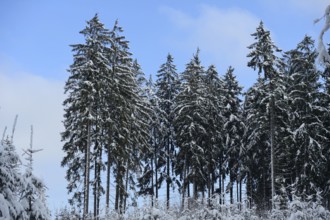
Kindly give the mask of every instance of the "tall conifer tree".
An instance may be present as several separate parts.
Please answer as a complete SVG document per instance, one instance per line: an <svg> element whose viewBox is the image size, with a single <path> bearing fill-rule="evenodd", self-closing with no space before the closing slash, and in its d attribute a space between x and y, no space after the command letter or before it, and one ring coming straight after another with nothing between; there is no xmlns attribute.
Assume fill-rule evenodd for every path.
<svg viewBox="0 0 330 220"><path fill-rule="evenodd" d="M321 72L316 69L315 64L317 53L314 47L314 42L311 37L305 36L303 40L297 45L297 48L286 53L288 67L289 85L287 90L290 101L290 110L291 114L290 121L290 130L291 142L289 150L291 157L292 164L291 179L291 184L295 184L295 192L297 196L302 196L303 199L310 195L315 193L320 188L319 181L322 181L325 169L322 164L326 164L327 159L324 153L324 144L328 141L326 135L328 131L322 117L326 114L326 108L324 108L320 102L322 95L320 88L321 86L319 79Z"/></svg>
<svg viewBox="0 0 330 220"><path fill-rule="evenodd" d="M248 47L251 51L247 56L252 59L248 62L248 66L256 70L257 68L259 76L263 72L263 77L265 81L265 84L268 88L267 94L269 97L268 102L266 105L269 118L269 130L270 164L270 174L271 188L272 208L274 207L274 203L273 199L275 196L275 147L276 143L275 136L276 129L275 108L276 102L275 98L276 82L277 78L279 75L278 68L280 65L280 60L275 53L282 51L272 42L269 31L265 30L263 23L264 22L260 22L259 26L257 27L256 32L252 34L256 42Z"/></svg>
<svg viewBox="0 0 330 220"><path fill-rule="evenodd" d="M156 95L159 101L159 107L161 111L159 111L160 123L162 130L160 134L160 142L162 150L165 154L165 158L164 158L166 162L164 168L164 174L166 182L166 200L167 208L169 208L170 194L170 185L173 184L171 175L170 170L172 170L175 151L175 143L174 136L175 138L173 123L173 117L174 99L178 92L178 76L176 72L176 67L173 63L173 57L169 54L168 54L166 63L161 65L157 75L157 79L156 84L157 90Z"/></svg>
<svg viewBox="0 0 330 220"><path fill-rule="evenodd" d="M240 98L242 87L239 86L235 76L234 75L234 69L230 66L224 77L224 98L223 102L224 108L223 112L224 120L224 143L226 151L227 159L227 167L230 181L229 182L230 202L232 205L234 201L233 194L233 186L235 182L239 179L239 173L240 165L239 154L241 146L241 137L243 136L244 128L244 124L242 119L241 110Z"/></svg>
<svg viewBox="0 0 330 220"><path fill-rule="evenodd" d="M92 162L96 161L97 155L101 155L102 146L99 142L99 121L98 121L103 99L102 95L105 93L105 79L109 71L109 63L107 58L108 50L108 46L111 42L109 36L109 32L99 20L96 14L87 24L86 28L80 32L85 38L85 43L72 45L72 50L74 53L74 61L69 70L70 74L65 86L65 92L68 96L64 102L65 109L64 122L65 131L61 134L64 142L63 150L66 154L62 161L62 165L68 168L66 176L68 182L68 191L74 195L70 202L80 207L83 202L83 213L86 217L89 211L89 199L90 171ZM83 189L79 189L79 182L84 180ZM92 146L95 153L91 158ZM94 167L95 171L98 168Z"/></svg>
<svg viewBox="0 0 330 220"><path fill-rule="evenodd" d="M224 119L223 115L224 107L223 103L224 99L225 90L224 89L224 83L223 79L219 76L215 66L214 65L210 65L205 74L204 79L205 89L203 93L204 104L205 110L204 116L207 122L207 137L204 141L205 149L205 158L208 162L206 170L206 174L208 199L208 205L211 206L211 198L215 192L215 187L214 185L218 176L219 182L219 188L218 190L220 193L220 189L224 189L224 185L225 171L224 161L225 155L225 150L223 144L224 137L223 132Z"/></svg>
<svg viewBox="0 0 330 220"><path fill-rule="evenodd" d="M206 139L207 131L206 126L208 122L204 119L205 114L203 94L203 78L205 73L199 58L199 49L191 61L186 65L186 69L182 75L182 81L180 91L176 98L175 97L176 106L174 110L175 115L174 120L174 126L176 134L176 142L179 148L176 162L176 171L181 175L183 183L181 190L183 202L184 201L186 189L188 193L189 198L189 184L193 183L193 197L196 201L198 197L198 191L202 191L204 186L206 185L204 168L207 162L204 157L205 149L204 140Z"/></svg>

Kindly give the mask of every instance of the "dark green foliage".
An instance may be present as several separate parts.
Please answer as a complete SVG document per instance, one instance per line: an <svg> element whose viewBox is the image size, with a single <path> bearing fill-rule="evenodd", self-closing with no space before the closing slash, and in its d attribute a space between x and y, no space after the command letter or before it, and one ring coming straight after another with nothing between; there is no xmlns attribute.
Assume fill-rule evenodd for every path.
<svg viewBox="0 0 330 220"><path fill-rule="evenodd" d="M87 27L81 32L85 38L85 44L73 45L74 62L70 67L70 75L65 87L68 98L64 101L65 111L64 119L65 130L62 134L62 138L65 143L63 149L66 154L61 164L68 168L66 177L69 182L68 187L69 192L73 192L73 198L69 201L79 207L84 201L84 215L88 213L89 184L93 181L94 209L94 215L98 215L100 203L100 196L104 191L101 181L101 171L105 169L104 161L107 166L106 202L109 206L111 166L116 180L116 197L115 208L122 211L128 195L127 186L131 177L128 171L137 171L142 147L148 144L148 126L149 108L139 86L141 71L137 61L133 63L127 42L121 34L123 31L116 21L112 31L106 30L97 15L87 22ZM94 180L90 181L90 171L94 171ZM85 184L81 190L79 182L84 179ZM106 160L101 159L104 151L108 155Z"/></svg>
<svg viewBox="0 0 330 220"><path fill-rule="evenodd" d="M306 36L296 49L286 52L282 58L278 55L280 51L270 38L270 32L266 30L261 22L253 35L255 42L248 47L250 49L248 66L258 72L258 81L245 92L244 103L241 103L242 91L234 75L234 68L230 67L221 78L213 64L206 71L201 64L198 50L179 77L171 55L167 56L166 62L160 66L155 86L151 79L147 83L141 67L129 51L129 46L117 21L111 31L105 29L95 16L81 33L85 36L86 43L73 45L74 61L69 70L70 74L65 90L68 97L65 101L65 131L62 135L65 155L61 165L67 167L68 191L73 194L71 202L79 207L83 202L86 210L86 192L91 184L94 195L94 218L99 214L100 200L102 193L106 194L106 210L109 215L111 175L115 184L114 209L120 214L126 210L129 193L138 191L139 195L150 195L152 206L158 206L159 190L166 188L166 207L170 208L170 188L177 187L182 199L182 208L188 203L188 208L201 202L207 197L207 205L211 208L214 196L221 204L225 204L225 194L229 193L230 203L235 203L235 185L238 209L242 209L242 183L245 182L247 197L250 206L256 206L258 214L273 208L275 215L278 209L286 209L295 195L304 200L314 196L321 190L325 198L322 202L329 207L330 201L330 181L329 118L330 82L327 68L323 74L324 80L323 88L320 79L321 73L315 66L316 53L313 40ZM102 185L103 170L106 170L106 187ZM88 184L79 189L81 180ZM225 179L229 180L225 187ZM215 188L215 184L219 184L219 188Z"/></svg>
<svg viewBox="0 0 330 220"><path fill-rule="evenodd" d="M250 196L253 198L255 196L262 199L256 199L256 203L259 209L263 210L274 207L274 203L273 199L276 193L276 188L278 177L276 171L277 161L275 161L276 155L280 146L278 140L280 134L281 124L285 110L282 105L283 98L285 95L283 90L285 87L283 77L283 73L279 70L282 64L280 59L276 56L276 52L281 52L274 44L271 39L269 31L265 30L261 21L255 32L251 35L257 41L248 47L251 51L247 56L252 59L248 62L248 66L258 71L258 80L257 87L247 93L246 103L245 105L246 109L247 127L248 131L246 133L248 144L251 151L249 160L253 160L256 156L258 161L255 165L261 169L259 173L249 167L249 186L251 191ZM251 116L255 120L252 125L250 120ZM256 94L250 93L256 90ZM255 189L257 193L251 192ZM252 178L256 174L256 179ZM257 186L253 186L255 181ZM261 144L256 143L261 142Z"/></svg>
<svg viewBox="0 0 330 220"><path fill-rule="evenodd" d="M86 28L80 32L85 38L85 44L80 44L72 45L72 50L74 53L74 61L69 70L70 74L65 86L65 92L68 96L63 104L65 107L64 124L65 130L62 134L62 139L64 142L63 150L66 154L62 161L62 166L68 167L66 177L69 182L68 187L69 193L74 192L70 202L72 206L74 204L80 207L83 200L85 212L88 212L88 206L90 172L91 164L95 164L102 167L99 157L102 153L102 143L100 126L102 126L102 121L105 117L105 113L102 107L105 99L106 90L108 83L107 79L109 75L109 62L107 58L110 51L109 46L111 42L110 33L99 20L96 14L87 24ZM83 189L78 189L77 182L84 180ZM95 173L98 173L99 168L94 166ZM97 174L94 178L99 178ZM91 152L94 156L90 156Z"/></svg>
<svg viewBox="0 0 330 220"><path fill-rule="evenodd" d="M206 129L207 121L205 117L204 95L203 78L205 73L199 59L199 51L197 51L190 63L186 64L186 69L182 76L182 81L180 91L175 100L176 104L174 111L175 116L174 119L174 125L176 136L176 142L178 146L178 151L176 169L183 179L183 190L185 190L189 183L193 183L194 199L197 199L197 192L201 190L205 184L206 179L204 167L207 167L207 162L203 156L206 151L206 146L204 143L207 137L207 131Z"/></svg>
<svg viewBox="0 0 330 220"><path fill-rule="evenodd" d="M240 176L242 175L240 172L241 165L240 156L242 141L241 137L243 136L245 127L242 116L241 102L240 97L242 88L239 86L235 76L234 75L234 69L230 66L224 77L224 94L222 103L224 107L222 115L223 115L224 121L223 133L225 134L223 140L226 152L227 164L227 175L229 175L229 183L230 199L230 203L233 204L233 186L236 181L240 181Z"/></svg>
<svg viewBox="0 0 330 220"><path fill-rule="evenodd" d="M324 176L325 166L327 159L324 153L324 143L327 143L327 129L322 120L326 113L326 108L322 107L320 101L322 94L320 89L321 85L319 81L320 73L316 68L314 64L316 60L317 54L314 46L314 42L310 37L306 36L297 46L297 48L286 53L288 67L287 72L289 79L289 84L287 90L291 115L289 129L292 143L288 143L288 152L291 156L291 165L290 182L295 185L295 193L303 199L307 196L315 193L321 187L320 182L324 182Z"/></svg>
<svg viewBox="0 0 330 220"><path fill-rule="evenodd" d="M28 168L24 174L21 174L22 164L14 146L12 141L7 138L0 140L0 214L0 219L31 219L46 220L50 219L50 212L47 206L46 195L45 196L46 187L42 181L35 176L32 171L32 164L28 164Z"/></svg>
<svg viewBox="0 0 330 220"><path fill-rule="evenodd" d="M157 75L156 88L156 96L159 101L159 109L158 113L161 132L160 130L159 142L161 150L164 154L164 161L162 174L166 182L166 194L167 208L169 208L170 192L170 186L174 186L173 175L174 174L169 171L173 170L174 165L173 164L175 152L175 136L173 124L173 120L174 116L173 112L174 106L174 99L179 91L178 84L178 76L176 72L176 67L173 63L173 57L169 54L165 63L161 65Z"/></svg>

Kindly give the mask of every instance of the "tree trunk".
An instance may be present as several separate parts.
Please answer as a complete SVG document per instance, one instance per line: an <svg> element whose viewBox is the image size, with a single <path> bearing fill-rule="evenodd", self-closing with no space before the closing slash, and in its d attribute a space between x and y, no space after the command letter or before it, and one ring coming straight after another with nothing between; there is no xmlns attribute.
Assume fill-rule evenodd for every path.
<svg viewBox="0 0 330 220"><path fill-rule="evenodd" d="M225 203L225 173L223 173L222 180L222 196L221 194L222 198L223 206Z"/></svg>
<svg viewBox="0 0 330 220"><path fill-rule="evenodd" d="M198 197L197 184L197 178L195 175L193 182L193 196L194 202L197 202Z"/></svg>
<svg viewBox="0 0 330 220"><path fill-rule="evenodd" d="M274 98L272 94L271 98L270 115L270 132L271 138L270 142L271 146L271 197L272 195L271 201L272 205L271 206L273 210L275 207L274 201L275 193L275 183L274 164L274 141L275 135L274 110L275 103L274 102Z"/></svg>
<svg viewBox="0 0 330 220"><path fill-rule="evenodd" d="M239 188L239 195L240 205L240 209L241 211L242 203L242 180L240 177Z"/></svg>
<svg viewBox="0 0 330 220"><path fill-rule="evenodd" d="M239 202L239 183L238 185L239 182L237 178L236 183L236 200L238 204Z"/></svg>
<svg viewBox="0 0 330 220"><path fill-rule="evenodd" d="M221 176L222 178L221 172L221 168L219 168L219 203L221 206L222 202L222 198L221 194L222 190L221 183L222 182L221 179L222 179Z"/></svg>
<svg viewBox="0 0 330 220"><path fill-rule="evenodd" d="M154 207L154 163L153 165L154 161L154 157L153 159L152 157L151 162L152 177L151 182L151 206Z"/></svg>
<svg viewBox="0 0 330 220"><path fill-rule="evenodd" d="M187 200L188 198L187 206L189 210L190 208L190 202L191 198L190 191L190 183L188 179L187 181L187 187L186 185L187 189ZM185 171L188 172L188 171L189 170Z"/></svg>
<svg viewBox="0 0 330 220"><path fill-rule="evenodd" d="M188 179L186 182L187 186L186 184L187 193L187 197L190 198L191 197L190 192L190 183ZM185 171L188 172L188 170Z"/></svg>
<svg viewBox="0 0 330 220"><path fill-rule="evenodd" d="M203 189L202 194L202 199L201 203L204 204L205 196L205 191Z"/></svg>
<svg viewBox="0 0 330 220"><path fill-rule="evenodd" d="M229 183L231 184L230 187L230 204L233 204L234 203L233 192L233 184L235 183L231 182L233 183Z"/></svg>
<svg viewBox="0 0 330 220"><path fill-rule="evenodd" d="M125 179L126 177L125 183L125 187L124 202L124 208L123 206L124 210L123 208L124 212L126 210L126 206L128 194L128 184L129 174L129 170L128 159L126 162L126 175Z"/></svg>
<svg viewBox="0 0 330 220"><path fill-rule="evenodd" d="M96 140L95 145L95 150L94 155L95 153L94 168L94 177L93 190L94 202L93 200L94 210L94 219L97 219L97 207L98 193L99 189L98 188L98 184L99 180L98 175L99 163L98 165L99 156L98 151L99 151L98 147L98 143Z"/></svg>
<svg viewBox="0 0 330 220"><path fill-rule="evenodd" d="M275 207L274 201L275 193L275 182L274 163L274 156L275 128L275 108L274 89L272 73L269 73L267 68L266 70L265 68L264 73L270 76L270 90L271 94L270 107L270 135L271 159L271 165L270 163L271 169L271 209L274 209Z"/></svg>
<svg viewBox="0 0 330 220"><path fill-rule="evenodd" d="M91 122L88 122L87 133L87 143L85 155L85 162L86 160L85 169L85 174L84 193L84 208L83 212L84 218L86 218L88 214L89 210L88 211L89 205L89 191L90 173L90 156L91 138ZM91 109L91 107L89 107L89 112Z"/></svg>
<svg viewBox="0 0 330 220"><path fill-rule="evenodd" d="M100 210L100 205L101 189L101 171L102 155L102 147L100 147L98 159L97 176L97 198L96 205L97 209L96 210L97 218L96 220L100 219L99 218Z"/></svg>
<svg viewBox="0 0 330 220"><path fill-rule="evenodd" d="M109 138L109 142L107 147L108 149L108 155L107 172L107 183L106 190L105 201L107 212L109 211L110 201L110 183L111 167L111 142L112 142L111 138ZM111 128L110 131L109 135L111 136Z"/></svg>
<svg viewBox="0 0 330 220"><path fill-rule="evenodd" d="M211 205L211 172L212 174L211 169L211 163L210 165L211 161L210 159L211 157L209 153L208 157L209 165L208 163L207 178L207 206L210 207ZM203 191L204 193L204 190Z"/></svg>
<svg viewBox="0 0 330 220"><path fill-rule="evenodd" d="M116 183L115 198L115 210L118 211L119 203L119 186L118 185L120 184Z"/></svg>
<svg viewBox="0 0 330 220"><path fill-rule="evenodd" d="M236 181L236 199L238 206L237 205L238 209L239 211L240 209L240 202L239 197L240 199L239 190L239 176Z"/></svg>
<svg viewBox="0 0 330 220"><path fill-rule="evenodd" d="M248 208L251 209L252 199L252 188L251 177L250 170L247 175L247 192Z"/></svg>
<svg viewBox="0 0 330 220"><path fill-rule="evenodd" d="M155 201L157 207L158 201L158 171L157 160L157 156L155 159Z"/></svg>
<svg viewBox="0 0 330 220"><path fill-rule="evenodd" d="M119 191L120 192L119 195L119 213L122 214L123 212L123 208L124 194L125 192L124 191L123 184L121 184Z"/></svg>
<svg viewBox="0 0 330 220"><path fill-rule="evenodd" d="M110 177L111 171L110 173L111 165L111 161L110 163L111 159L110 150L111 140L108 144L107 149L108 150L107 155L108 153L107 170L106 191L106 206L107 212L109 211L110 197Z"/></svg>
<svg viewBox="0 0 330 220"><path fill-rule="evenodd" d="M167 144L167 150L166 148L167 153L166 157L167 161L167 169L166 186L166 205L167 209L169 209L170 201L169 202L170 198L170 180L171 182L170 175L170 148L169 144L170 146L169 139L169 135L168 133Z"/></svg>
<svg viewBox="0 0 330 220"><path fill-rule="evenodd" d="M263 182L263 195L262 199L263 197L262 205L264 210L269 209L269 190L268 192L267 187L269 187L267 180L266 182L266 177L268 174L266 167L264 167L263 172L263 180L262 178Z"/></svg>
<svg viewBox="0 0 330 220"><path fill-rule="evenodd" d="M213 196L214 195L215 185L215 175L213 170L212 175L211 179L212 177L211 182L211 195Z"/></svg>
<svg viewBox="0 0 330 220"><path fill-rule="evenodd" d="M120 191L121 185L120 187L121 181L121 165L120 160L117 165L117 169L116 182L116 187L115 204L115 210L118 211L119 207L120 192L121 190Z"/></svg>
<svg viewBox="0 0 330 220"><path fill-rule="evenodd" d="M93 186L94 202L93 200L94 208L94 219L96 219L97 215L97 190L98 192L97 185L97 169L98 171L97 165L98 167L97 162L97 158L95 158L94 165L94 181Z"/></svg>
<svg viewBox="0 0 330 220"><path fill-rule="evenodd" d="M209 169L207 181L208 195L208 201L207 203L209 208L211 205L211 178L210 167Z"/></svg>
<svg viewBox="0 0 330 220"><path fill-rule="evenodd" d="M185 159L183 169L183 178L182 191L182 195L181 208L183 212L184 209L185 196L186 188L186 161L187 163L186 158Z"/></svg>
<svg viewBox="0 0 330 220"><path fill-rule="evenodd" d="M233 204L234 202L233 191L234 179L233 174L234 176L232 169L231 171L232 166L230 169L230 178L229 176L230 180L230 189L229 187L230 195L230 204Z"/></svg>

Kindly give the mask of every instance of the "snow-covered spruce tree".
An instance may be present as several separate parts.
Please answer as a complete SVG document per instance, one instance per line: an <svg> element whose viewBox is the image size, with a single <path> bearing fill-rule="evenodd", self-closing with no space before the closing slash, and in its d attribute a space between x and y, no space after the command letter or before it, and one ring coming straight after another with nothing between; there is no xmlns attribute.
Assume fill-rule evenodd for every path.
<svg viewBox="0 0 330 220"><path fill-rule="evenodd" d="M328 66L322 74L323 78L323 96L321 100L321 104L325 111L322 120L326 130L330 131L330 69ZM330 209L330 178L329 180L330 174L330 142L328 141L328 142L323 144L323 153L327 160L326 165L325 164L326 169L322 172L324 174L325 180L324 178L321 184L322 186L321 188L323 191L324 202L324 206L328 208L329 211ZM330 132L326 133L327 140L330 140Z"/></svg>
<svg viewBox="0 0 330 220"><path fill-rule="evenodd" d="M141 67L137 60L138 59L134 59L132 67L132 71L136 79L138 86L138 88L142 91L146 90L145 89L144 87L146 86L147 80L146 80L144 72L143 72ZM140 95L144 95L146 94L142 94Z"/></svg>
<svg viewBox="0 0 330 220"><path fill-rule="evenodd" d="M161 137L162 126L160 117L161 115L161 110L159 106L159 98L155 95L156 93L154 84L152 80L151 74L146 86L146 96L150 103L151 108L151 112L149 122L149 146L144 149L142 157L143 163L142 174L138 179L139 193L140 195L149 196L151 197L151 206L153 207L158 200L158 191L161 186L161 181L163 178L160 174L160 169L165 163L164 152L161 146Z"/></svg>
<svg viewBox="0 0 330 220"><path fill-rule="evenodd" d="M104 190L101 183L101 171L106 168L106 208L109 209L110 199L110 181L111 169L113 169L116 183L115 209L122 212L126 202L129 179L133 176L128 174L138 166L141 145L147 145L148 130L147 121L149 108L139 86L136 78L138 66L134 67L127 41L121 34L123 30L116 21L112 31L106 30L97 15L87 22L87 26L81 33L85 38L85 43L73 45L74 57L74 62L70 67L70 75L65 87L65 92L69 97L64 101L65 111L65 131L61 134L65 143L63 149L66 154L61 165L68 167L66 176L69 182L68 187L69 192L74 194L70 203L81 208L82 202L85 217L89 212L89 187L92 182L94 199L94 217L99 216L100 196ZM78 183L84 179L84 184L81 189ZM95 171L93 180L89 171ZM103 152L107 155L106 160L102 159Z"/></svg>
<svg viewBox="0 0 330 220"><path fill-rule="evenodd" d="M330 98L329 97L330 91L329 87L330 79L329 68L330 70L330 52L329 47L327 50L323 40L324 34L329 30L330 26L330 5L328 5L325 10L324 14L321 19L316 19L314 23L319 22L324 17L325 22L319 36L318 41L318 49L317 47L318 56L317 61L326 68L323 74L324 80L324 96L322 99L322 106L325 108L326 112L323 118L324 125L327 130L330 130L329 121L330 117L329 108L329 102ZM330 181L329 179L322 183L324 191L324 195L325 199L324 203L330 211ZM324 144L324 149L325 149L323 154L326 155L327 161L327 169L323 172L325 172L324 176L329 176L330 171L330 167L329 156L330 152L329 142ZM327 133L327 139L330 139L329 133Z"/></svg>
<svg viewBox="0 0 330 220"><path fill-rule="evenodd" d="M319 80L321 72L316 69L315 64L317 53L314 47L314 42L309 36L305 36L303 40L297 45L297 48L286 53L288 61L288 71L289 79L288 96L290 100L290 112L292 113L290 119L290 132L292 141L289 147L291 158L291 182L295 187L295 194L305 200L310 195L316 195L316 193L322 186L321 182L327 181L324 173L328 168L326 167L327 161L327 150L325 144L328 143L327 134L329 133L323 120L327 110L320 102L322 95L320 88L321 86Z"/></svg>
<svg viewBox="0 0 330 220"><path fill-rule="evenodd" d="M323 38L325 33L329 30L330 26L330 5L328 5L325 10L324 14L321 19L316 19L314 23L318 22L323 18L325 18L325 22L319 36L318 41L318 49L317 47L318 56L317 61L326 68L323 75L324 79L324 96L321 102L326 111L323 120L325 127L328 131L330 130L329 122L330 116L329 109L330 91L329 87L330 81L330 76L329 72L330 66L330 52L329 47L327 50L324 43ZM330 180L328 179L322 183L324 191L324 195L325 199L324 203L330 211ZM329 156L330 152L329 142L324 144L324 154L327 159L327 166L326 164L327 169L324 170L324 176L329 176L330 170L330 163ZM330 137L329 132L327 134L327 138L329 141Z"/></svg>
<svg viewBox="0 0 330 220"><path fill-rule="evenodd" d="M206 185L206 181L205 169L207 166L208 160L204 157L205 149L205 140L207 140L207 132L208 120L205 118L206 112L203 94L205 91L205 87L203 83L203 78L205 74L204 69L201 65L199 57L199 49L191 61L186 66L186 68L182 75L182 80L179 94L175 97L174 120L174 126L176 137L176 143L178 147L178 152L176 160L176 171L182 179L182 185L181 189L182 197L182 207L184 207L184 201L186 196L185 192L188 191L188 197L190 197L189 184L193 183L193 198L196 202L198 198L198 192L203 192Z"/></svg>
<svg viewBox="0 0 330 220"><path fill-rule="evenodd" d="M55 220L65 220L76 219L73 213L71 213L68 207L65 207L55 211L55 216L54 214Z"/></svg>
<svg viewBox="0 0 330 220"><path fill-rule="evenodd" d="M166 182L166 204L168 209L170 205L170 186L174 184L174 182L170 170L172 170L175 151L175 147L174 138L175 137L173 125L173 117L174 99L178 92L178 76L177 72L176 67L173 62L173 57L169 54L168 54L166 62L160 66L157 74L156 89L156 96L159 101L159 105L160 111L158 111L159 116L160 120L161 132L159 137L161 146L160 145L161 150L166 154L165 158L166 163L164 163L162 174L165 178Z"/></svg>
<svg viewBox="0 0 330 220"><path fill-rule="evenodd" d="M141 169L142 164L141 159L144 155L150 148L149 144L150 136L150 118L153 111L147 91L147 85L144 73L136 60L134 60L132 68L132 72L135 78L136 82L134 92L139 95L132 102L133 110L131 123L130 128L130 138L132 141L130 148L131 148L131 155L129 161L128 159L125 181L125 187L126 195L124 201L123 210L126 210L127 199L129 190L131 191L133 195L132 199L136 201L136 191L135 184L136 175ZM129 185L130 189L128 190Z"/></svg>
<svg viewBox="0 0 330 220"><path fill-rule="evenodd" d="M46 187L42 180L33 175L33 154L37 152L41 151L41 149L33 149L33 145L32 141L33 135L33 129L31 125L31 137L30 148L23 151L27 155L26 159L27 161L26 170L22 177L24 180L24 184L20 192L20 196L19 201L22 205L29 219L38 219L43 220L50 219L50 211L47 206L45 195Z"/></svg>
<svg viewBox="0 0 330 220"><path fill-rule="evenodd" d="M128 178L128 172L138 168L140 160L141 149L148 145L149 134L148 127L148 119L150 109L145 97L141 96L141 91L138 85L135 74L132 67L133 63L129 49L128 42L122 34L123 30L116 21L111 33L112 44L111 45L112 53L110 56L111 73L109 77L112 84L108 84L108 93L107 100L112 110L110 111L112 123L108 127L109 129L107 133L112 137L110 148L108 152L111 156L112 161L107 162L113 165L116 186L115 205L115 211L123 212L124 204L128 193L126 189L124 180Z"/></svg>
<svg viewBox="0 0 330 220"><path fill-rule="evenodd" d="M20 160L18 156L15 151L15 147L12 142L12 141L7 138L0 141L0 219L28 219L28 216L25 211L23 205L19 202L19 198L18 198L20 190L25 186L25 182L23 178L19 172L19 168Z"/></svg>
<svg viewBox="0 0 330 220"><path fill-rule="evenodd" d="M221 77L219 76L215 66L214 65L210 65L205 74L203 81L205 85L204 98L204 104L206 111L204 115L207 121L207 138L203 141L206 148L205 153L205 158L208 162L206 170L207 191L208 195L208 206L212 205L211 204L211 199L216 191L221 192L224 197L225 162L225 151L223 145L223 128L224 122L223 113L224 107L223 103L224 97L224 83ZM215 184L218 178L219 186L218 190L215 189ZM220 199L220 201L224 202L224 199Z"/></svg>
<svg viewBox="0 0 330 220"><path fill-rule="evenodd" d="M275 83L280 81L280 74L278 68L280 65L280 60L275 54L276 52L280 52L280 50L272 41L270 36L270 32L264 29L263 22L260 22L259 26L257 27L256 32L252 34L256 42L248 47L251 51L247 56L251 59L248 63L248 66L256 70L257 68L259 76L262 72L264 74L264 78L265 84L268 89L267 93L268 100L266 104L266 110L269 117L269 141L268 139L270 150L270 170L271 192L271 198L275 197L275 163L274 159L276 141L275 138L276 123L275 112L276 104L277 100L275 99L277 95L275 94L276 89L279 85Z"/></svg>
<svg viewBox="0 0 330 220"><path fill-rule="evenodd" d="M63 167L67 167L66 179L68 180L68 191L73 194L69 204L79 207L83 206L83 215L89 214L90 176L91 165L94 161L97 166L101 166L99 157L102 155L102 146L100 139L100 122L104 98L103 95L106 94L108 76L110 71L108 58L109 50L108 46L110 43L109 32L99 20L96 14L87 24L86 28L80 32L85 38L85 43L72 45L72 50L74 53L74 60L69 70L70 75L65 86L65 93L68 96L63 104L65 108L64 121L65 130L62 134L62 140L64 143L63 150L65 154L61 164ZM99 168L94 166L94 170L96 173ZM95 181L100 181L97 176ZM94 191L99 191L94 187ZM81 187L82 180L84 183ZM90 155L93 151L93 156Z"/></svg>
<svg viewBox="0 0 330 220"><path fill-rule="evenodd" d="M240 155L242 162L241 172L246 180L247 186L247 193L250 205L256 205L257 209L262 212L270 208L271 195L271 191L270 146L269 140L270 136L269 132L270 126L269 106L270 100L270 92L269 83L263 78L259 77L257 82L246 92L245 97L243 116L245 125L245 129L243 143ZM277 171L279 164L279 160L282 150L284 154L285 150L281 140L283 137L283 129L286 129L285 121L287 121L287 112L285 99L283 99L285 94L284 92L285 86L283 75L279 75L275 81L276 87L274 94L276 100L274 109L276 122L275 136L276 144L274 151L276 155L276 163L274 164L277 179L275 185L277 192L281 189L278 183L282 174L280 169Z"/></svg>
<svg viewBox="0 0 330 220"><path fill-rule="evenodd" d="M250 88L248 90L245 95L244 110L244 116L246 129L244 136L244 151L242 155L243 165L242 170L244 171L246 178L247 195L250 206L254 205L258 206L258 210L263 210L269 208L269 202L271 198L270 187L270 168L269 163L270 159L269 136L269 118L266 111L267 105L265 102L267 94L266 93L264 79L259 77L257 82Z"/></svg>
<svg viewBox="0 0 330 220"><path fill-rule="evenodd" d="M241 138L244 133L244 125L242 117L241 105L241 101L239 96L241 95L242 87L240 87L234 75L234 69L230 66L224 77L224 99L222 102L224 106L223 114L224 120L224 126L223 130L224 136L224 144L226 152L227 158L227 174L229 174L229 181L230 203L232 204L234 203L233 192L233 186L235 182L239 185L241 180L240 167L241 166L240 159ZM239 195L238 191L236 195Z"/></svg>

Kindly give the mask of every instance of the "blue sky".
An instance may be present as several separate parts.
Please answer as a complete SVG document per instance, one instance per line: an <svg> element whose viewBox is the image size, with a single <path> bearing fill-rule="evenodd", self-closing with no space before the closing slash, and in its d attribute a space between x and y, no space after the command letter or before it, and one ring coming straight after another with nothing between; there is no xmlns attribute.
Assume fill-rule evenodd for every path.
<svg viewBox="0 0 330 220"><path fill-rule="evenodd" d="M7 126L11 127L15 114L19 115L15 136L15 143L21 155L21 149L29 146L30 124L34 124L34 144L36 148L44 148L44 150L36 155L35 171L48 185L49 204L51 209L64 205L67 200L64 176L65 171L60 165L62 154L61 150L62 146L59 133L63 130L61 122L62 118L63 87L68 75L66 71L72 62L71 44L82 43L83 39L78 32L85 27L85 22L98 13L101 21L111 30L116 18L124 29L124 34L129 41L133 57L137 58L147 76L156 73L159 67L165 60L168 53L172 53L179 72L184 71L184 65L189 61L198 46L201 50L202 64L206 67L212 64L216 65L220 74L223 74L230 65L234 67L239 82L246 88L252 85L257 75L247 67L247 48L253 41L251 35L262 19L266 28L271 31L272 38L276 45L285 51L294 48L303 38L306 33L316 39L324 23L313 24L314 19L321 17L330 0L254 0L250 1L242 0L227 1L223 0L139 0L124 0L120 1L106 0L91 1L83 0L58 0L54 1L34 0L1 0L0 5L0 133ZM329 42L330 33L325 33L325 42Z"/></svg>

